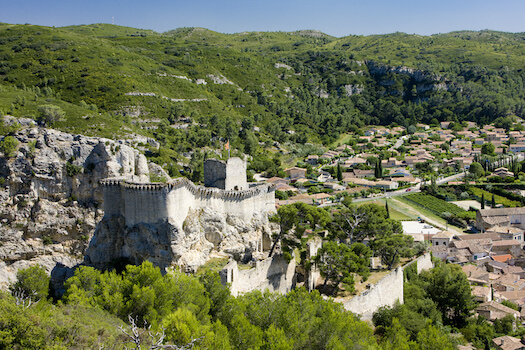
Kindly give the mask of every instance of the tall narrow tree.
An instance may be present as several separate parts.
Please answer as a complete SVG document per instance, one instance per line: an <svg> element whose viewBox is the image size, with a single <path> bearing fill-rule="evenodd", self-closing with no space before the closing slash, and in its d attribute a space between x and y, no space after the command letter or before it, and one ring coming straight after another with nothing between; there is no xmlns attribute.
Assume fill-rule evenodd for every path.
<svg viewBox="0 0 525 350"><path fill-rule="evenodd" d="M341 163L338 163L337 168L337 179L338 181L342 181L343 177L342 174L342 170L340 164Z"/></svg>
<svg viewBox="0 0 525 350"><path fill-rule="evenodd" d="M495 196L496 195L492 194L491 204L492 208L495 208L496 207Z"/></svg>
<svg viewBox="0 0 525 350"><path fill-rule="evenodd" d="M482 193L481 198L481 209L485 209L485 204L484 193Z"/></svg>

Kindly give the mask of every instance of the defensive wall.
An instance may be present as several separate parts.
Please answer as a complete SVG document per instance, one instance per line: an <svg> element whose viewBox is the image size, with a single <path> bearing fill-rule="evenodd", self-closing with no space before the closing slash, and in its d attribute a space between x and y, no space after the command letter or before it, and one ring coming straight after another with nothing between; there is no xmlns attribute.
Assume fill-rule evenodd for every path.
<svg viewBox="0 0 525 350"><path fill-rule="evenodd" d="M263 260L257 261L255 268L245 269L240 269L235 259L231 261L220 271L221 281L223 285L230 284L230 293L234 296L255 290L275 292L285 294L291 291L295 286L296 281L295 274L296 266L294 258L289 262L284 259L282 255L274 255L273 257Z"/></svg>
<svg viewBox="0 0 525 350"><path fill-rule="evenodd" d="M368 289L343 304L345 309L359 315L365 320L370 320L375 312L381 307L386 306L393 306L397 300L402 304L404 302L403 297L404 287L404 268L416 263L418 275L422 271L433 267L430 253L426 253L403 267L399 267L384 277L379 281Z"/></svg>
<svg viewBox="0 0 525 350"><path fill-rule="evenodd" d="M167 221L176 227L181 229L190 209L210 208L223 215L233 214L248 222L252 219L255 213L262 214L275 212L275 194L273 186L265 184L254 186L244 190L224 190L196 185L186 178L179 178L167 183L133 183L121 180L115 180L109 179L100 181L103 187L105 216L121 215L125 218L126 226L131 227L137 224L155 224L163 221Z"/></svg>

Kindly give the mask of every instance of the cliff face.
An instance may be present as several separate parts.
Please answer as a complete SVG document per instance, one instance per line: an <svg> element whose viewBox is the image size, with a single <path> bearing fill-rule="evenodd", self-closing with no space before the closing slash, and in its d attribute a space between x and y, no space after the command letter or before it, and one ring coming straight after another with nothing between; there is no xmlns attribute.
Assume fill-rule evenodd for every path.
<svg viewBox="0 0 525 350"><path fill-rule="evenodd" d="M191 211L181 228L166 221L153 224L138 224L128 228L122 216L104 217L102 188L99 181L106 178L118 178L135 182L148 182L150 173L170 178L159 166L148 162L139 151L121 142L105 139L73 135L50 129L38 127L30 120L7 118L6 123L18 122L23 125L13 136L18 142L17 150L12 158L0 157L0 287L5 287L15 279L17 270L33 264L41 264L57 280L63 279L66 274L71 272L68 268L84 262L100 268L106 268L120 259L124 262L139 263L147 259L162 267L176 264L188 270L194 270L215 254L233 256L239 259L249 258L262 250L263 237L270 237L271 227L266 215L255 215L249 223L234 215L223 215L206 208Z"/></svg>
<svg viewBox="0 0 525 350"><path fill-rule="evenodd" d="M119 177L136 181L148 181L150 170L156 172L163 171L155 165L148 166L147 160L138 150L111 140L72 135L54 130L37 127L32 120L5 117L4 123L20 123L21 127L13 136L18 142L17 150L12 158L0 157L0 286L4 287L15 278L17 270L36 263L44 266L50 273L59 266L73 266L83 261L83 255L94 232L97 224L103 216L101 208L102 194L99 187L99 181L107 177Z"/></svg>
<svg viewBox="0 0 525 350"><path fill-rule="evenodd" d="M126 226L123 216L104 217L100 222L86 252L85 263L100 268L117 264L121 261L137 264L145 260L151 261L156 265L162 267L176 265L189 272L193 272L213 256L231 256L238 260L247 260L262 255L263 241L268 241L271 234L271 225L266 216L257 215L249 222L244 221L235 215L224 215L209 208L190 210L182 228L178 227L167 221L151 224L138 224L131 227Z"/></svg>

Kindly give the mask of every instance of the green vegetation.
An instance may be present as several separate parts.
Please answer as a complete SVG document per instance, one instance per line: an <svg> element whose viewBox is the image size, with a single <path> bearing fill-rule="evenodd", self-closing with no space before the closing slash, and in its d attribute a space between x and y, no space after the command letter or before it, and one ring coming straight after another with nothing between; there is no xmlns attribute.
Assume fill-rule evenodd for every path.
<svg viewBox="0 0 525 350"><path fill-rule="evenodd" d="M495 203L497 204L501 204L505 207L521 207L522 205L521 201L519 201L511 200L505 197L491 193L491 192L482 189L480 188L473 187L469 188L469 190L472 194L478 198L478 201L481 201L481 198L484 197L486 201L490 198L494 197Z"/></svg>
<svg viewBox="0 0 525 350"><path fill-rule="evenodd" d="M462 214L465 210L461 208L456 205L430 195L423 193L415 193L404 196L404 199L410 201L428 209L441 216L444 213L449 213L457 216Z"/></svg>
<svg viewBox="0 0 525 350"><path fill-rule="evenodd" d="M525 48L522 35L489 31L451 33L426 37L399 33L377 36L351 36L337 39L320 33L298 32L222 34L200 28L182 28L164 33L100 24L59 28L2 24L0 30L0 111L14 116L34 118L68 132L109 137L121 137L135 133L155 138L162 147L146 153L148 157L166 168L172 176L191 175L195 167L184 154L206 147L218 151L228 140L233 151L254 155L254 163L265 163L280 146L297 152L295 145L309 143L330 145L348 140L344 134L369 124L401 125L407 128L421 122L432 124L446 120L455 122L451 128L460 126L462 121L471 120L483 124L495 121L504 128L509 126L509 115L522 115L525 93L521 87ZM278 174L279 168L267 167L270 176ZM299 155L294 153L288 162L292 164Z"/></svg>

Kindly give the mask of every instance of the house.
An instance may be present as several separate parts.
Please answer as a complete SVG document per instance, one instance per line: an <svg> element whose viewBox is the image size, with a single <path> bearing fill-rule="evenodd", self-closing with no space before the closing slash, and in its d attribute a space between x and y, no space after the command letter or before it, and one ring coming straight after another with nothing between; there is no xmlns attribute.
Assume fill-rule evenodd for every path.
<svg viewBox="0 0 525 350"><path fill-rule="evenodd" d="M365 164L367 163L366 159L364 159L361 157L355 157L345 160L344 164L342 165L346 168L354 167L353 166L361 164Z"/></svg>
<svg viewBox="0 0 525 350"><path fill-rule="evenodd" d="M520 317L520 313L517 311L494 301L484 303L480 304L475 310L479 315L484 317L488 320L492 321L503 318L508 315L512 315L516 318Z"/></svg>
<svg viewBox="0 0 525 350"><path fill-rule="evenodd" d="M513 274L506 274L493 281L492 286L494 290L499 292L512 291L516 291L521 290L525 288L525 280L521 279L519 275Z"/></svg>
<svg viewBox="0 0 525 350"><path fill-rule="evenodd" d="M357 169L353 169L352 171L354 175L354 177L358 178L373 177L374 177L374 169L366 170Z"/></svg>
<svg viewBox="0 0 525 350"><path fill-rule="evenodd" d="M500 167L496 169L495 169L493 173L488 177L491 177L498 176L502 178L513 177L514 177L514 173L509 171L508 170L508 169L504 167Z"/></svg>
<svg viewBox="0 0 525 350"><path fill-rule="evenodd" d="M441 129L448 129L449 126L451 122L447 121L442 121L444 122L440 122L440 125Z"/></svg>
<svg viewBox="0 0 525 350"><path fill-rule="evenodd" d="M501 239L506 240L514 240L522 242L524 241L524 230L520 228L516 227L508 226L501 226L497 225L492 227L485 232L490 233L496 233L500 235Z"/></svg>
<svg viewBox="0 0 525 350"><path fill-rule="evenodd" d="M475 225L478 230L487 230L494 226L498 225L503 226L510 226L517 227L525 229L525 207L519 207L515 208L502 208L482 209L476 212L476 225Z"/></svg>
<svg viewBox="0 0 525 350"><path fill-rule="evenodd" d="M520 152L524 152L525 150L525 143L523 142L518 142L520 143L512 144L511 143L510 148L509 150L514 153Z"/></svg>
<svg viewBox="0 0 525 350"><path fill-rule="evenodd" d="M514 248L520 248L522 244L523 243L518 241L512 240L503 240L501 241L495 241L493 242L492 251L497 254L504 254L511 253Z"/></svg>
<svg viewBox="0 0 525 350"><path fill-rule="evenodd" d="M392 157L387 160L386 159L381 161L381 164L383 168L387 168L398 167L401 165L401 161L398 161L396 158Z"/></svg>
<svg viewBox="0 0 525 350"><path fill-rule="evenodd" d="M317 155L309 155L306 159L305 161L306 163L314 166L318 164L319 156Z"/></svg>
<svg viewBox="0 0 525 350"><path fill-rule="evenodd" d="M471 293L474 298L472 298L476 301L483 303L492 301L492 291L490 287L476 286L475 285L472 289Z"/></svg>
<svg viewBox="0 0 525 350"><path fill-rule="evenodd" d="M388 190L393 190L398 188L399 187L399 183L394 181L379 180L379 181L374 182L374 185L371 187L378 188Z"/></svg>
<svg viewBox="0 0 525 350"><path fill-rule="evenodd" d="M441 232L434 235L431 240L432 244L432 246L442 245L448 247L450 240L450 233L448 234L444 233L446 232Z"/></svg>
<svg viewBox="0 0 525 350"><path fill-rule="evenodd" d="M284 171L288 176L291 180L307 176L306 175L307 169L296 167L292 167L290 168L284 170Z"/></svg>
<svg viewBox="0 0 525 350"><path fill-rule="evenodd" d="M433 256L442 260L444 260L448 259L449 255L449 251L447 247L442 245L434 245L430 247L430 251L431 251Z"/></svg>
<svg viewBox="0 0 525 350"><path fill-rule="evenodd" d="M524 305L525 301L525 290L519 290L515 291L508 291L495 293L495 297L499 297L497 298L503 300L508 300L519 306Z"/></svg>
<svg viewBox="0 0 525 350"><path fill-rule="evenodd" d="M525 344L522 343L521 339L505 335L501 337L495 338L492 341L496 348L496 349L501 350L520 350L525 349Z"/></svg>

